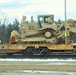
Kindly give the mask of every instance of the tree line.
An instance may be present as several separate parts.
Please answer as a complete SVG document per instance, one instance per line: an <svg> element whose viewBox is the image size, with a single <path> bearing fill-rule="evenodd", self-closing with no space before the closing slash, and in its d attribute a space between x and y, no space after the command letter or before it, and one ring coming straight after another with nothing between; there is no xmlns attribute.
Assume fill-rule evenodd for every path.
<svg viewBox="0 0 76 75"><path fill-rule="evenodd" d="M19 31L19 26L20 24L18 20L16 18L11 25L11 23L10 22L7 26L5 23L5 21L2 25L0 22L0 39L2 42L3 43L9 43L10 37L11 32L14 30Z"/></svg>

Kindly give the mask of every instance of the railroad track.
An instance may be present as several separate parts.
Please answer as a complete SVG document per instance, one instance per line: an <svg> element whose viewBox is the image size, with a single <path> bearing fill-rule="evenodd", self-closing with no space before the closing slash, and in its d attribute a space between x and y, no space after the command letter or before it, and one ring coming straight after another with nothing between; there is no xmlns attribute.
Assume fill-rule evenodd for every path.
<svg viewBox="0 0 76 75"><path fill-rule="evenodd" d="M76 59L76 55L53 55L53 54L49 56L45 57L47 56L37 55L33 56L29 57L30 56L27 57L23 55L18 55L14 54L16 55L0 55L0 58L38 58L43 59L44 58L45 59L50 58L50 59L54 58L63 59L67 59L71 58L72 59Z"/></svg>

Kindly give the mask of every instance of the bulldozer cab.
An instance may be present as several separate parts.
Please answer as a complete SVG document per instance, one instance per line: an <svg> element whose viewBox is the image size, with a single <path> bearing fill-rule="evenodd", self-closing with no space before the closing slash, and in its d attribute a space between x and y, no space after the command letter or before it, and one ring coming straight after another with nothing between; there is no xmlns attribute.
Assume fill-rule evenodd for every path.
<svg viewBox="0 0 76 75"><path fill-rule="evenodd" d="M52 24L54 21L54 15L39 15L38 18L38 27L41 28L43 28L41 27L45 24L43 23L48 23Z"/></svg>

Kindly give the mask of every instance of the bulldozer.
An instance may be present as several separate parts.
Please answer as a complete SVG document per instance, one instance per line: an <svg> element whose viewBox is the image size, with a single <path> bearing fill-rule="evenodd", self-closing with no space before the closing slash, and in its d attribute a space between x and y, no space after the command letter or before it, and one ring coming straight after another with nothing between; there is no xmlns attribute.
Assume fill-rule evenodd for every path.
<svg viewBox="0 0 76 75"><path fill-rule="evenodd" d="M70 34L74 33L75 35L76 31L75 32L76 28L76 21L72 19L66 20L67 21L62 21L60 20L56 22L55 20L54 22L54 15L38 15L37 20L37 21L36 23L33 19L33 16L31 16L31 22L26 21L26 16L23 16L19 30L19 32L18 32L14 30L11 32L10 41L10 43L46 43L55 44L60 43L58 44L63 43L65 43L65 38L64 33L65 35L65 29L67 25L68 31ZM71 40L69 41L74 40L72 39L74 38L70 37Z"/></svg>

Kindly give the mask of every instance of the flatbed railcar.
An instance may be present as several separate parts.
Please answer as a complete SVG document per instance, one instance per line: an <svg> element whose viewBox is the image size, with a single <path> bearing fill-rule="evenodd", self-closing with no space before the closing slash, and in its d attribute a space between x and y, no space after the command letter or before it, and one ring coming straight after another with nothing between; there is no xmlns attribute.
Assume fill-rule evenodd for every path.
<svg viewBox="0 0 76 75"><path fill-rule="evenodd" d="M55 44L57 45L45 44L1 44L0 47L0 55L3 54L11 55L18 54L22 54L24 56L28 56L26 57L31 56L36 56L34 55L39 56L44 56L57 55L75 55L76 53L76 46L75 45L71 45L59 44L61 45L57 44L59 45Z"/></svg>

